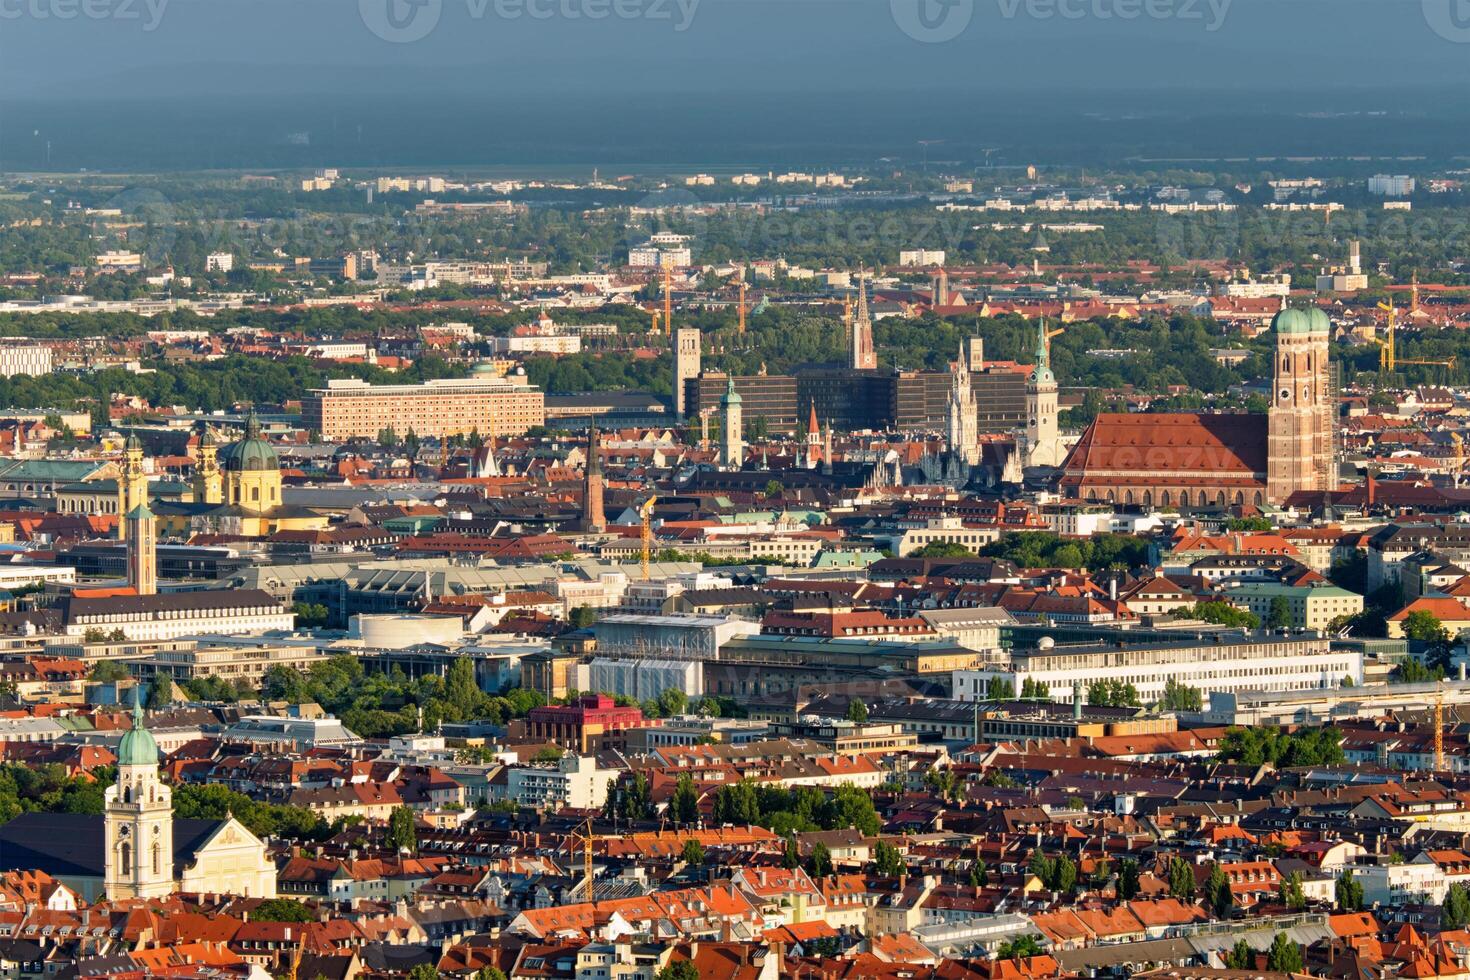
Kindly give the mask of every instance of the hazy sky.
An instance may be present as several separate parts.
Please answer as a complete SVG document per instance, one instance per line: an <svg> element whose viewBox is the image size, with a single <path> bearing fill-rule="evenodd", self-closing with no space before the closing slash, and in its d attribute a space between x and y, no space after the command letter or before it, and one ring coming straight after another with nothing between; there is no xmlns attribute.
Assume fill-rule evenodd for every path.
<svg viewBox="0 0 1470 980"><path fill-rule="evenodd" d="M1463 101L1470 58L1470 0L288 0L0 0L0 88L10 97L224 94L436 92L446 83L484 98L510 100L546 90L633 95L654 91L777 92L797 100L810 91L853 92L894 89L942 95L1029 87L1087 92L1103 89L1207 90L1229 100L1231 91L1440 85L1445 102Z"/></svg>
<svg viewBox="0 0 1470 980"><path fill-rule="evenodd" d="M1464 154L1470 62L1470 0L0 0L0 169L152 168L557 163L617 166L843 164L914 158L920 139L939 139L933 159L975 160L981 147L1003 148L989 163L1047 161L1091 166L1100 160L1247 154Z"/></svg>

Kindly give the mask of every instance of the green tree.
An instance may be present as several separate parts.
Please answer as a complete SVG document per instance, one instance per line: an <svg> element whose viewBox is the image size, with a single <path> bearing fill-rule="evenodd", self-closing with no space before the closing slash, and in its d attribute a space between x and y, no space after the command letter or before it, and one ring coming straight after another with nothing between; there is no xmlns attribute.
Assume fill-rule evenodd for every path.
<svg viewBox="0 0 1470 980"><path fill-rule="evenodd" d="M1204 895L1216 918L1228 918L1234 906L1233 896L1228 879L1220 865L1217 863L1213 865L1205 884Z"/></svg>
<svg viewBox="0 0 1470 980"><path fill-rule="evenodd" d="M417 847L416 822L412 809L406 806L397 806L390 813L385 842L393 851L405 851L409 853L416 853Z"/></svg>
<svg viewBox="0 0 1470 980"><path fill-rule="evenodd" d="M661 969L655 974L656 980L700 980L700 975L698 970L690 960L682 960L671 964Z"/></svg>
<svg viewBox="0 0 1470 980"><path fill-rule="evenodd" d="M975 553L962 545L953 542L933 541L912 552L908 557L917 558L972 558L976 557Z"/></svg>
<svg viewBox="0 0 1470 980"><path fill-rule="evenodd" d="M1015 698L1015 688L1012 681L1004 678L993 678L987 683L986 700L997 701L1011 700Z"/></svg>
<svg viewBox="0 0 1470 980"><path fill-rule="evenodd" d="M1225 956L1225 968L1235 970L1248 970L1253 969L1255 962L1255 950L1242 938L1236 941L1233 947Z"/></svg>
<svg viewBox="0 0 1470 980"><path fill-rule="evenodd" d="M1289 600L1283 596L1274 596L1271 601L1265 625L1269 629L1277 630L1286 629L1293 625L1293 618Z"/></svg>
<svg viewBox="0 0 1470 980"><path fill-rule="evenodd" d="M704 848L697 839L691 838L685 842L680 857L685 864L697 866L703 865L706 857Z"/></svg>
<svg viewBox="0 0 1470 980"><path fill-rule="evenodd" d="M1023 681L1020 694L1020 698L1027 701L1048 702L1052 700L1049 686L1038 679L1028 678Z"/></svg>
<svg viewBox="0 0 1470 980"><path fill-rule="evenodd" d="M860 699L854 697L849 703L846 714L847 720L856 723L862 723L868 721L868 709L864 702Z"/></svg>
<svg viewBox="0 0 1470 980"><path fill-rule="evenodd" d="M1188 900L1194 899L1196 889L1196 882L1193 870L1189 864L1180 857L1175 856L1171 858L1168 864L1168 876L1169 892L1172 897Z"/></svg>
<svg viewBox="0 0 1470 980"><path fill-rule="evenodd" d="M416 965L409 970L407 976L408 980L439 980L440 975L436 967L430 963L422 963Z"/></svg>
<svg viewBox="0 0 1470 980"><path fill-rule="evenodd" d="M1440 917L1441 927L1446 930L1460 930L1470 924L1470 891L1462 884L1456 883L1449 886L1442 904Z"/></svg>
<svg viewBox="0 0 1470 980"><path fill-rule="evenodd" d="M819 840L813 847L812 852L807 864L808 872L815 877L825 877L833 874L833 864L829 847Z"/></svg>
<svg viewBox="0 0 1470 980"><path fill-rule="evenodd" d="M1294 941L1284 932L1278 932L1275 937L1267 954L1267 969L1274 972L1291 973L1302 973L1305 965L1302 947Z"/></svg>
<svg viewBox="0 0 1470 980"><path fill-rule="evenodd" d="M130 676L128 669L122 662L111 660L97 660L88 674L88 680L104 683L114 683Z"/></svg>
<svg viewBox="0 0 1470 980"><path fill-rule="evenodd" d="M265 901L251 910L249 917L251 921L262 922L293 923L313 922L315 917L310 909L300 901L287 898L277 898Z"/></svg>
<svg viewBox="0 0 1470 980"><path fill-rule="evenodd" d="M1279 888L1279 901L1291 911L1300 911L1305 909L1307 902L1304 892L1302 874L1294 871L1281 880Z"/></svg>
<svg viewBox="0 0 1470 980"><path fill-rule="evenodd" d="M901 877L906 871L906 863L898 849L885 841L880 840L876 845L874 851L875 870L878 875L885 877Z"/></svg>
<svg viewBox="0 0 1470 980"><path fill-rule="evenodd" d="M487 966L478 971L476 975L476 980L507 980L505 973L497 967L493 966Z"/></svg>
<svg viewBox="0 0 1470 980"><path fill-rule="evenodd" d="M1440 619L1426 610L1418 610L1408 614L1402 622L1402 629L1406 638L1423 643L1432 644L1448 640L1448 634Z"/></svg>
<svg viewBox="0 0 1470 980"><path fill-rule="evenodd" d="M1342 912L1354 912L1361 911L1363 907L1364 893L1362 884L1356 880L1351 870L1344 870L1338 877L1335 887L1335 896L1337 911Z"/></svg>
<svg viewBox="0 0 1470 980"><path fill-rule="evenodd" d="M1138 862L1134 859L1124 859L1119 866L1116 890L1120 900L1129 901L1136 897L1140 890L1140 868Z"/></svg>
<svg viewBox="0 0 1470 980"><path fill-rule="evenodd" d="M1159 703L1159 708L1164 711L1181 712L1198 712L1202 710L1203 700L1200 690L1171 677L1166 680L1163 695Z"/></svg>
<svg viewBox="0 0 1470 980"><path fill-rule="evenodd" d="M1020 960L1041 955L1043 950L1035 935L1026 934L1004 942L997 949L997 958L1004 960Z"/></svg>
<svg viewBox="0 0 1470 980"><path fill-rule="evenodd" d="M699 795L692 778L687 772L679 775L670 804L673 818L680 826L691 826L699 821Z"/></svg>
<svg viewBox="0 0 1470 980"><path fill-rule="evenodd" d="M570 625L577 629L584 629L589 627L597 621L597 614L591 607L584 605L574 608L569 618Z"/></svg>
<svg viewBox="0 0 1470 980"><path fill-rule="evenodd" d="M330 611L325 605L305 602L298 602L293 605L292 610L295 617L297 626L308 629L322 627L326 625L330 617Z"/></svg>
<svg viewBox="0 0 1470 980"><path fill-rule="evenodd" d="M1224 601L1216 600L1198 603L1175 614L1181 618L1198 620L1228 627L1254 629L1260 627L1260 621L1257 616L1247 611L1239 609Z"/></svg>
<svg viewBox="0 0 1470 980"><path fill-rule="evenodd" d="M161 710L170 706L173 701L173 681L170 675L160 672L154 676L149 685L146 701L147 707L153 710Z"/></svg>

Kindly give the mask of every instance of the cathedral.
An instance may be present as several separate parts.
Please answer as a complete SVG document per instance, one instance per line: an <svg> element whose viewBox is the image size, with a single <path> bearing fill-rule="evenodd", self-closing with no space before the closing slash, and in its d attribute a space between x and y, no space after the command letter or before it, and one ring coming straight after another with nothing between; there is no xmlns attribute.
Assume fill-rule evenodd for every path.
<svg viewBox="0 0 1470 980"><path fill-rule="evenodd" d="M1061 488L1065 496L1081 500L1149 507L1283 506L1297 493L1336 489L1336 404L1330 368L1330 321L1323 311L1287 309L1277 314L1272 323L1276 338L1271 403L1267 415L1214 413L1098 414L1062 465Z"/></svg>
<svg viewBox="0 0 1470 980"><path fill-rule="evenodd" d="M202 429L195 450L190 499L179 502L156 502L153 507L162 528L170 535L185 537L198 532L226 533L252 537L266 536L281 530L312 530L326 527L329 519L307 509L285 505L282 500L282 477L278 455L269 441L263 437L259 419L252 410L246 421L244 437L220 448L207 424Z"/></svg>
<svg viewBox="0 0 1470 980"><path fill-rule="evenodd" d="M276 897L276 871L263 842L233 817L217 820L173 818L172 790L161 778L159 747L145 725L141 707L134 707L133 725L122 737L117 748L118 781L106 791L103 815L27 812L0 826L0 871L43 870L91 902L98 899L163 898L176 893L226 893L265 898Z"/></svg>

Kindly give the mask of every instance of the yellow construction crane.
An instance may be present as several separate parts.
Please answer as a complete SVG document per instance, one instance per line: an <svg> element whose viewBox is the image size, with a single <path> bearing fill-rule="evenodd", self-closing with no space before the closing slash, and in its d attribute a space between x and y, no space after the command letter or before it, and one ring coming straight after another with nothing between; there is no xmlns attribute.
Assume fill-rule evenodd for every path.
<svg viewBox="0 0 1470 980"><path fill-rule="evenodd" d="M1437 682L1434 715L1434 763L1436 772L1441 772L1445 770L1444 727L1444 713L1443 680Z"/></svg>
<svg viewBox="0 0 1470 980"><path fill-rule="evenodd" d="M1380 302L1376 307L1388 313L1386 332L1386 339L1374 339L1380 348L1379 367L1381 372L1392 373L1395 369L1395 345L1396 309L1393 305Z"/></svg>
<svg viewBox="0 0 1470 980"><path fill-rule="evenodd" d="M638 508L641 519L641 572L643 581L648 581L651 576L650 566L652 555L652 516L657 497L652 495Z"/></svg>
<svg viewBox="0 0 1470 980"><path fill-rule="evenodd" d="M586 900L590 902L594 899L594 882L593 845L598 836L593 831L593 822L590 818L568 837L568 853L572 852L574 848L580 845L583 851L583 865Z"/></svg>
<svg viewBox="0 0 1470 980"><path fill-rule="evenodd" d="M663 268L663 284L664 318L663 329L666 334L672 335L672 295L671 270L666 264Z"/></svg>
<svg viewBox="0 0 1470 980"><path fill-rule="evenodd" d="M739 295L738 316L737 333L743 337L746 332L746 294L747 286L746 282L742 279L739 284Z"/></svg>
<svg viewBox="0 0 1470 980"><path fill-rule="evenodd" d="M1456 363L1455 355L1443 360L1398 358L1396 354L1396 326L1397 310L1393 305L1380 302L1376 307L1388 313L1385 339L1374 339L1380 348L1379 364L1380 372L1393 373L1398 365L1438 366L1453 370Z"/></svg>

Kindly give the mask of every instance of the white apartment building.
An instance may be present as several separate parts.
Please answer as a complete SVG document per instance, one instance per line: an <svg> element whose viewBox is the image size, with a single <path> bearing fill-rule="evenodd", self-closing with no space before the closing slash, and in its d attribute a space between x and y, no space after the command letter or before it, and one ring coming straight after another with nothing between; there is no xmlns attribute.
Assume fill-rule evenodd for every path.
<svg viewBox="0 0 1470 980"><path fill-rule="evenodd" d="M234 268L234 256L230 252L210 253L206 258L206 271L211 272L230 273Z"/></svg>
<svg viewBox="0 0 1470 980"><path fill-rule="evenodd" d="M909 249L899 251L899 266L907 267L944 266L946 259L946 250Z"/></svg>
<svg viewBox="0 0 1470 980"><path fill-rule="evenodd" d="M521 806L549 809L569 808L582 809L599 809L605 804L609 785L617 779L622 770L615 768L600 769L595 757L567 753L559 759L555 767L543 766L515 766L508 769L505 798Z"/></svg>
<svg viewBox="0 0 1470 980"><path fill-rule="evenodd" d="M1369 193L1385 196L1405 196L1413 194L1416 188L1416 180L1408 175L1391 175L1381 174L1373 176L1368 179L1367 186Z"/></svg>

